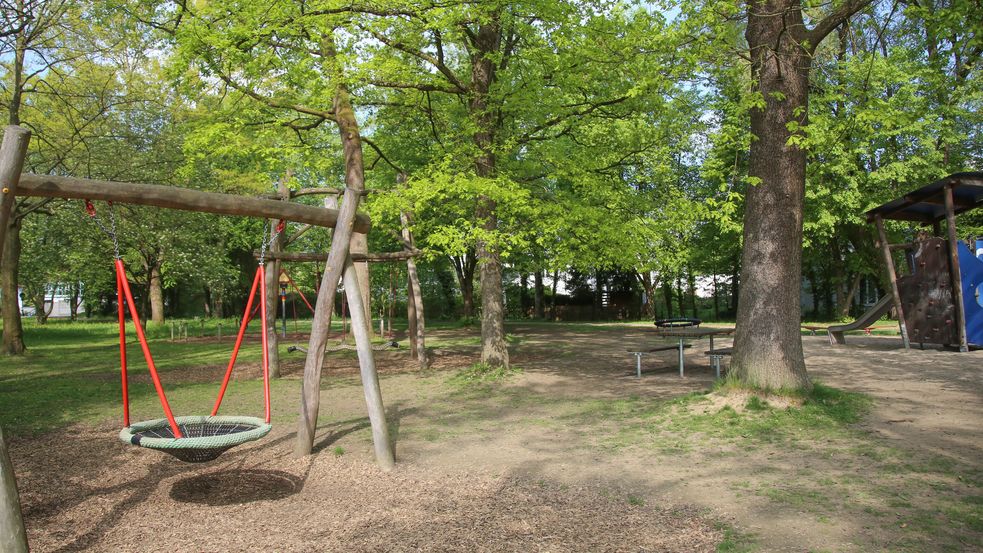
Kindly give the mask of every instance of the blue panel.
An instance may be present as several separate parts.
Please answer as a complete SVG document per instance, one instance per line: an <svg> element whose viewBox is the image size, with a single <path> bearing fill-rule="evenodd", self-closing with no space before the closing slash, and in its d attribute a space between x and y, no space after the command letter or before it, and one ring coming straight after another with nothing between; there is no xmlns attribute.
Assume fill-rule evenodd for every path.
<svg viewBox="0 0 983 553"><path fill-rule="evenodd" d="M966 315L966 327L967 341L978 346L983 346L983 259L976 258L963 241L958 241L958 251L962 284L964 303Z"/></svg>

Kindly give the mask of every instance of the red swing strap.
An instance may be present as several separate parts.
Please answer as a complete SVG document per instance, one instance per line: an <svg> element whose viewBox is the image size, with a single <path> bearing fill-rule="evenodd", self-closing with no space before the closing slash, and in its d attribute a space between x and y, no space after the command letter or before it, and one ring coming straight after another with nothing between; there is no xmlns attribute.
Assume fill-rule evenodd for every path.
<svg viewBox="0 0 983 553"><path fill-rule="evenodd" d="M128 396L128 386L125 327L125 296L123 290L121 278L118 269L116 273L119 329L120 345L120 360L122 387L123 413L124 427L130 427L130 418Z"/></svg>
<svg viewBox="0 0 983 553"><path fill-rule="evenodd" d="M139 318L128 282L125 275L125 270L122 260L117 258L115 262L118 283L125 296L126 303L132 320L158 396L164 412L175 438L182 438L183 436L172 413L160 380ZM121 352L125 347L125 334L121 339Z"/></svg>
<svg viewBox="0 0 983 553"><path fill-rule="evenodd" d="M220 407L229 383L246 330L251 318L250 314L258 291L260 298L259 307L261 314L262 328L261 332L262 350L262 361L264 381L264 394L265 420L268 424L271 418L270 395L268 341L266 327L267 319L266 315L265 266L260 265L256 273L247 302L244 314L233 350L220 390L212 411L211 415L216 416Z"/></svg>

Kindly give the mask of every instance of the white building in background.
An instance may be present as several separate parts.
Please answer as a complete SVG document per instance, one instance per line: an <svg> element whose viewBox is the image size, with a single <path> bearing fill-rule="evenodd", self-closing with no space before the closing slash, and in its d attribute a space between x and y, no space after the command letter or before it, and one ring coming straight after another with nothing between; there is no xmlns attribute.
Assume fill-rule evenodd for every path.
<svg viewBox="0 0 983 553"><path fill-rule="evenodd" d="M50 288L46 294L45 303L45 307L50 309L49 318L67 318L71 316L71 296L66 292L64 287L55 285L53 288L53 294ZM36 316L36 310L31 302L25 302L23 289L19 289L18 298L18 303L22 316Z"/></svg>

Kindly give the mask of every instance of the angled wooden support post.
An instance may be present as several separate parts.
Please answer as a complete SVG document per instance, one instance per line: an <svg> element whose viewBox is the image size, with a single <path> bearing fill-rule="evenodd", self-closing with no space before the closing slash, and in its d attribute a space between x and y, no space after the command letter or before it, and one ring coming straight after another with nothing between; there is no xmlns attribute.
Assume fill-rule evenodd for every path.
<svg viewBox="0 0 983 553"><path fill-rule="evenodd" d="M907 331L905 318L898 285L896 271L883 223L882 217L878 214L874 220L878 233L878 237L890 283L893 302L898 317L900 330L905 350L910 350L910 343Z"/></svg>
<svg viewBox="0 0 983 553"><path fill-rule="evenodd" d="M12 125L6 128L0 148L0 259L1 257L6 233L31 135L27 129ZM3 435L0 427L0 550L4 553L27 553L28 547L26 532L23 522L14 472Z"/></svg>
<svg viewBox="0 0 983 553"><path fill-rule="evenodd" d="M382 396L374 359L369 328L370 324L365 317L359 274L350 255L345 260L344 281L345 293L351 309L352 331L355 339L365 400L372 430L374 446L377 462L383 470L390 470L396 465L389 433Z"/></svg>
<svg viewBox="0 0 983 553"><path fill-rule="evenodd" d="M966 318L961 276L961 270L958 256L956 226L955 221L952 182L946 182L944 189L944 198L947 226L947 248L949 257L951 282L953 293L953 300L955 304L955 312L959 343L959 351L968 352L968 340L966 332Z"/></svg>

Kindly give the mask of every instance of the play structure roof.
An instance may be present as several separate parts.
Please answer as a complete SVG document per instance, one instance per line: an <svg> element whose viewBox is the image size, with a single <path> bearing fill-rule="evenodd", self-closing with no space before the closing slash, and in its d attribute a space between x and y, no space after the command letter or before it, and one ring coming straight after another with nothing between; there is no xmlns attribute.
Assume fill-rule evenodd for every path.
<svg viewBox="0 0 983 553"><path fill-rule="evenodd" d="M952 184L954 211L955 215L983 206L983 172L963 172L949 175L933 183L920 188L866 212L867 220L872 222L878 214L882 219L903 220L930 223L945 219L944 189L946 184Z"/></svg>

